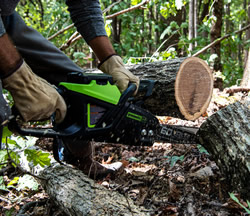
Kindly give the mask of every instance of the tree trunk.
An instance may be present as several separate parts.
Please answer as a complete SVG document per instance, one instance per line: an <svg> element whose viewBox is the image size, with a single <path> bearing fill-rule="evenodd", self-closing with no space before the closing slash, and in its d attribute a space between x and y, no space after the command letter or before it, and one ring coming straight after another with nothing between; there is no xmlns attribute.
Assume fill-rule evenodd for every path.
<svg viewBox="0 0 250 216"><path fill-rule="evenodd" d="M194 0L190 0L189 3L189 38L187 39L192 40L194 37ZM191 52L193 49L193 43L189 42L189 51Z"/></svg>
<svg viewBox="0 0 250 216"><path fill-rule="evenodd" d="M213 115L208 118L201 126L198 132L199 138L201 143L207 150L211 155L219 167L222 173L226 180L234 191L238 192L249 200L250 196L249 192L250 190L250 186L249 182L250 176L250 123L250 98L248 98L248 101L236 102L217 112Z"/></svg>
<svg viewBox="0 0 250 216"><path fill-rule="evenodd" d="M245 58L247 59L246 64L244 71L243 76L241 83L241 86L244 87L250 87L250 48L247 54L249 55Z"/></svg>
<svg viewBox="0 0 250 216"><path fill-rule="evenodd" d="M54 166L46 168L41 174L40 176L48 180L41 180L41 184L49 196L62 211L68 215L74 216L85 215L89 216L104 215L123 215L121 216L128 215L126 216L136 215L140 216L149 215L149 211L141 207L136 206L131 199L127 198L115 191L111 191L96 183L81 172L75 169L65 166L59 165L54 165Z"/></svg>
<svg viewBox="0 0 250 216"><path fill-rule="evenodd" d="M211 43L217 39L221 37L222 25L223 7L223 0L216 0L214 1L213 12L213 16L217 17L216 18L216 19L213 23L210 34L210 37ZM217 71L222 71L221 59L221 55L220 48L221 46L219 42L218 44L212 47L211 48L211 54L215 54L218 56L215 61L214 64L214 70Z"/></svg>
<svg viewBox="0 0 250 216"><path fill-rule="evenodd" d="M245 52L244 67L245 68L244 71L243 76L240 86L245 87L249 87L250 85L250 48L246 49L245 48ZM245 39L246 41L250 39L250 29L247 29L246 33L246 37ZM248 8L248 18L247 22L249 25L250 21L250 3L249 1Z"/></svg>
<svg viewBox="0 0 250 216"><path fill-rule="evenodd" d="M190 58L182 58L165 61L154 62L152 63L140 64L128 67L131 72L140 77L140 79L152 80L156 80L152 95L145 101L144 108L150 111L155 115L176 117L189 120L194 120L201 116L206 110L209 104L212 95L213 83L213 78L210 69L204 61L198 58L192 57Z"/></svg>
<svg viewBox="0 0 250 216"><path fill-rule="evenodd" d="M194 38L197 39L198 37L198 4L197 0L194 0ZM195 47L197 47L198 44L196 40L194 46Z"/></svg>

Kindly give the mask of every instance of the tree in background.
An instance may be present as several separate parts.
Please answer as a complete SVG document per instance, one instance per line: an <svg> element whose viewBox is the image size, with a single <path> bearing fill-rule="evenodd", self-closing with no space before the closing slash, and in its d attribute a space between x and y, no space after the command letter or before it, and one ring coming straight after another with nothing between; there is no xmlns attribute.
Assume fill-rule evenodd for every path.
<svg viewBox="0 0 250 216"><path fill-rule="evenodd" d="M239 34L232 34L246 25L249 16L247 14L247 0L232 1L228 0L206 0L202 1L192 0L188 1L180 0L172 0L168 1L162 0L100 0L105 17L106 29L113 43L117 53L122 56L125 62L134 63L168 59L185 56L190 56L196 53L209 44L230 33L231 35L203 52L199 56L210 64L223 80L224 86L238 84L242 77L244 69L244 60L245 53L249 48L249 37L245 30ZM51 39L54 44L61 49L78 64L83 67L88 67L92 65L94 57L86 44L76 32L73 27L64 1L26 0L22 0L18 9L19 13L23 16L28 25L32 25L46 37ZM59 32L63 29L68 29L54 37L50 37ZM118 13L125 10L127 12Z"/></svg>

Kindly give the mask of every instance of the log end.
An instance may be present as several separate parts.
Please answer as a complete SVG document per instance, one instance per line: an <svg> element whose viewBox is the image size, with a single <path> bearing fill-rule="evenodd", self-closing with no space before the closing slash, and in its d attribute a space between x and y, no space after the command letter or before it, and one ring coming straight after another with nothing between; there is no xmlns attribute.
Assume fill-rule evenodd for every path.
<svg viewBox="0 0 250 216"><path fill-rule="evenodd" d="M206 112L207 108L209 105L212 96L213 88L213 78L212 73L208 65L202 59L195 57L191 57L184 60L181 65L177 73L175 85L175 97L180 111L184 117L188 120L194 120L196 119Z"/></svg>

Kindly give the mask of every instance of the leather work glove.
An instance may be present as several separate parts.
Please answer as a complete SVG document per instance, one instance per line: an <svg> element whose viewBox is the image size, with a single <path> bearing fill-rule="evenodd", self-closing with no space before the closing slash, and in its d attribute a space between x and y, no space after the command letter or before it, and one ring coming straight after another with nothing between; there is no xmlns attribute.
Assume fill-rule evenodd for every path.
<svg viewBox="0 0 250 216"><path fill-rule="evenodd" d="M24 62L23 63L20 68L15 72L6 78L2 80L4 88L8 90L11 94L14 100L14 104L20 113L25 122L32 120L43 120L48 119L55 111L56 115L55 120L58 124L63 120L66 114L66 105L63 99L52 85L51 86L48 82L34 74L29 66Z"/></svg>
<svg viewBox="0 0 250 216"><path fill-rule="evenodd" d="M113 55L105 61L99 66L99 69L103 72L112 76L115 84L116 84L120 91L121 92L125 91L127 88L129 83L133 83L136 84L137 88L134 94L134 95L137 93L139 85L139 78L134 75L129 71L126 69L122 61L121 57L117 55Z"/></svg>

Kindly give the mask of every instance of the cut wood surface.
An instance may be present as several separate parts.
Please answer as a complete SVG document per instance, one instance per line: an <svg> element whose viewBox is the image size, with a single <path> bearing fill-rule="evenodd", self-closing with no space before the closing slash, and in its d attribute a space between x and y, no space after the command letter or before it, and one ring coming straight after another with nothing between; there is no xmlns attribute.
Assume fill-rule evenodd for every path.
<svg viewBox="0 0 250 216"><path fill-rule="evenodd" d="M243 196L250 198L250 186L249 182L250 176L250 98L247 100L232 104L210 116L201 126L198 133L201 144L205 147L215 161L226 180L231 187L229 192L235 191L240 193Z"/></svg>
<svg viewBox="0 0 250 216"><path fill-rule="evenodd" d="M213 77L210 69L204 61L195 57L191 57L189 58L180 58L166 61L152 62L154 63L139 64L134 66L128 67L130 71L140 77L140 79L150 79L156 81L152 96L149 97L145 102L145 108L152 112L154 114L163 116L165 115L190 120L194 120L201 116L206 111L211 99L213 88Z"/></svg>
<svg viewBox="0 0 250 216"><path fill-rule="evenodd" d="M87 216L106 215L129 216L134 215L139 216L150 215L150 211L138 206L134 205L133 201L129 198L127 198L118 192L109 190L102 186L96 183L85 175L80 171L66 166L60 165L55 165L45 169L40 175L42 177L47 179L46 181L41 180L41 184L49 196L62 211L68 215L75 216Z"/></svg>

